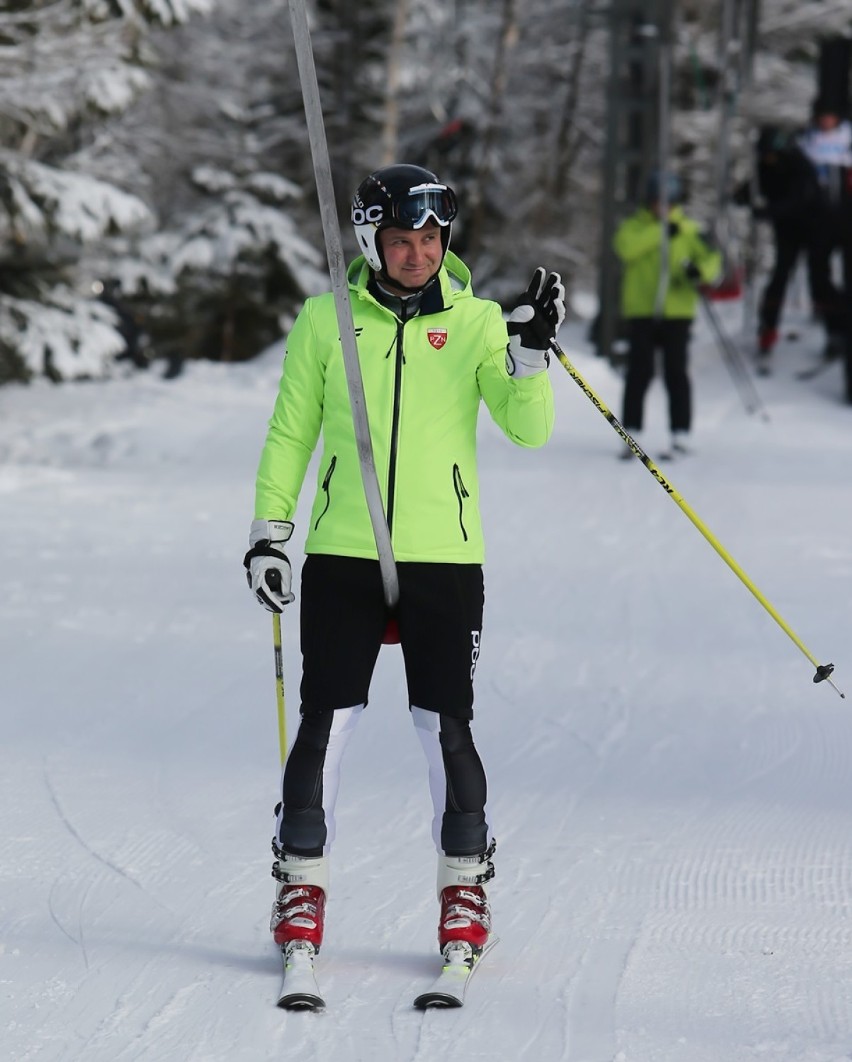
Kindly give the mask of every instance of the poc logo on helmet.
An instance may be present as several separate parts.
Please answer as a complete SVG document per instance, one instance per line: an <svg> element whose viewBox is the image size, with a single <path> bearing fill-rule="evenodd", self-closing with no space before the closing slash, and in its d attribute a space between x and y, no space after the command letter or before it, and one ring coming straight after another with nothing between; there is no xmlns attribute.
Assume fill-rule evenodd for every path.
<svg viewBox="0 0 852 1062"><path fill-rule="evenodd" d="M351 216L352 223L356 225L380 223L383 219L384 213L382 205L374 205L366 208L359 206L353 206Z"/></svg>

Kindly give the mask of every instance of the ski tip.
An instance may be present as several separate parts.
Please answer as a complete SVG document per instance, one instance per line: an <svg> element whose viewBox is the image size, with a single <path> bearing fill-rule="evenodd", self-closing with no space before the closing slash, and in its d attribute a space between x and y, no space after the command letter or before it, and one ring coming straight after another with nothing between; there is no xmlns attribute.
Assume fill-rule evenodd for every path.
<svg viewBox="0 0 852 1062"><path fill-rule="evenodd" d="M423 1011L429 1009L439 1009L458 1008L463 1006L463 1001L457 997L448 993L438 992L426 992L415 998L413 1005L415 1009Z"/></svg>
<svg viewBox="0 0 852 1062"><path fill-rule="evenodd" d="M277 1005L280 1009L299 1011L320 1011L325 1009L325 1001L320 997L314 994L302 992L284 995L278 1000Z"/></svg>

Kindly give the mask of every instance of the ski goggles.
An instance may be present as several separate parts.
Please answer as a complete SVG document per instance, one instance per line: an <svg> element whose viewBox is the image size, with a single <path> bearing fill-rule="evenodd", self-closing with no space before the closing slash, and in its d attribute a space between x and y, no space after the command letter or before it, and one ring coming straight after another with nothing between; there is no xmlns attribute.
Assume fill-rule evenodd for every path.
<svg viewBox="0 0 852 1062"><path fill-rule="evenodd" d="M406 197L393 203L390 213L392 220L398 221L404 226L419 230L431 217L442 227L450 224L457 215L457 202L454 192L445 185L428 183L411 187Z"/></svg>

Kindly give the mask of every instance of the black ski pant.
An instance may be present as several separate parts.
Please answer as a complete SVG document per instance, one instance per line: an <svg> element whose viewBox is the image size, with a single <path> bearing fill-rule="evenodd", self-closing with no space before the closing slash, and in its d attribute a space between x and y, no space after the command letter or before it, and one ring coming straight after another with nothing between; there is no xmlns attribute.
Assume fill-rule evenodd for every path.
<svg viewBox="0 0 852 1062"><path fill-rule="evenodd" d="M622 423L628 431L640 431L643 426L644 403L647 390L654 376L657 350L663 354L663 376L668 398L669 424L672 431L689 431L691 426L692 408L691 386L688 371L688 347L692 320L688 318L659 319L653 318L630 318L628 322L628 354L623 405Z"/></svg>
<svg viewBox="0 0 852 1062"><path fill-rule="evenodd" d="M806 255L808 266L808 279L812 302L816 303L818 298L814 295L810 248L811 242L811 233L805 226L797 221L796 223L777 223L773 224L774 246L774 263L770 278L762 294L759 307L759 331L777 331L789 282L801 256Z"/></svg>
<svg viewBox="0 0 852 1062"><path fill-rule="evenodd" d="M828 335L842 342L848 326L848 293L852 276L852 203L831 208L825 207L813 217L813 233L809 256L809 265L814 309L824 325ZM834 275L834 257L839 250L841 258L842 277L839 286Z"/></svg>
<svg viewBox="0 0 852 1062"><path fill-rule="evenodd" d="M315 856L327 851L333 837L333 819L341 761L346 741L368 699L369 686L388 619L378 562L356 558L310 555L303 566L301 586L301 643L303 658L301 723L285 764L276 836L280 847L296 855ZM482 570L480 564L398 563L400 597L396 615L406 672L410 708L429 763L430 783L437 806L437 788L442 788L443 808L436 807L439 847L448 855L484 854L489 842L485 811L487 792L486 776L471 733L474 673L479 655L484 598ZM435 715L437 726L422 726L423 716ZM443 780L440 787L433 782L438 775Z"/></svg>

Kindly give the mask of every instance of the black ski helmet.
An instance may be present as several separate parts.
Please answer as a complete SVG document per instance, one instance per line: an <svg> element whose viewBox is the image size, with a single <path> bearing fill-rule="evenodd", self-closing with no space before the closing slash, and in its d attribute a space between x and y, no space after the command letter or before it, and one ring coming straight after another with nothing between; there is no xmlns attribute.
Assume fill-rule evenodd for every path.
<svg viewBox="0 0 852 1062"><path fill-rule="evenodd" d="M384 273L385 265L377 235L380 230L390 227L418 230L431 218L440 226L443 255L448 249L453 221L457 212L456 194L431 171L415 165L395 164L375 170L359 186L352 199L351 218L359 246L369 266L380 274Z"/></svg>

